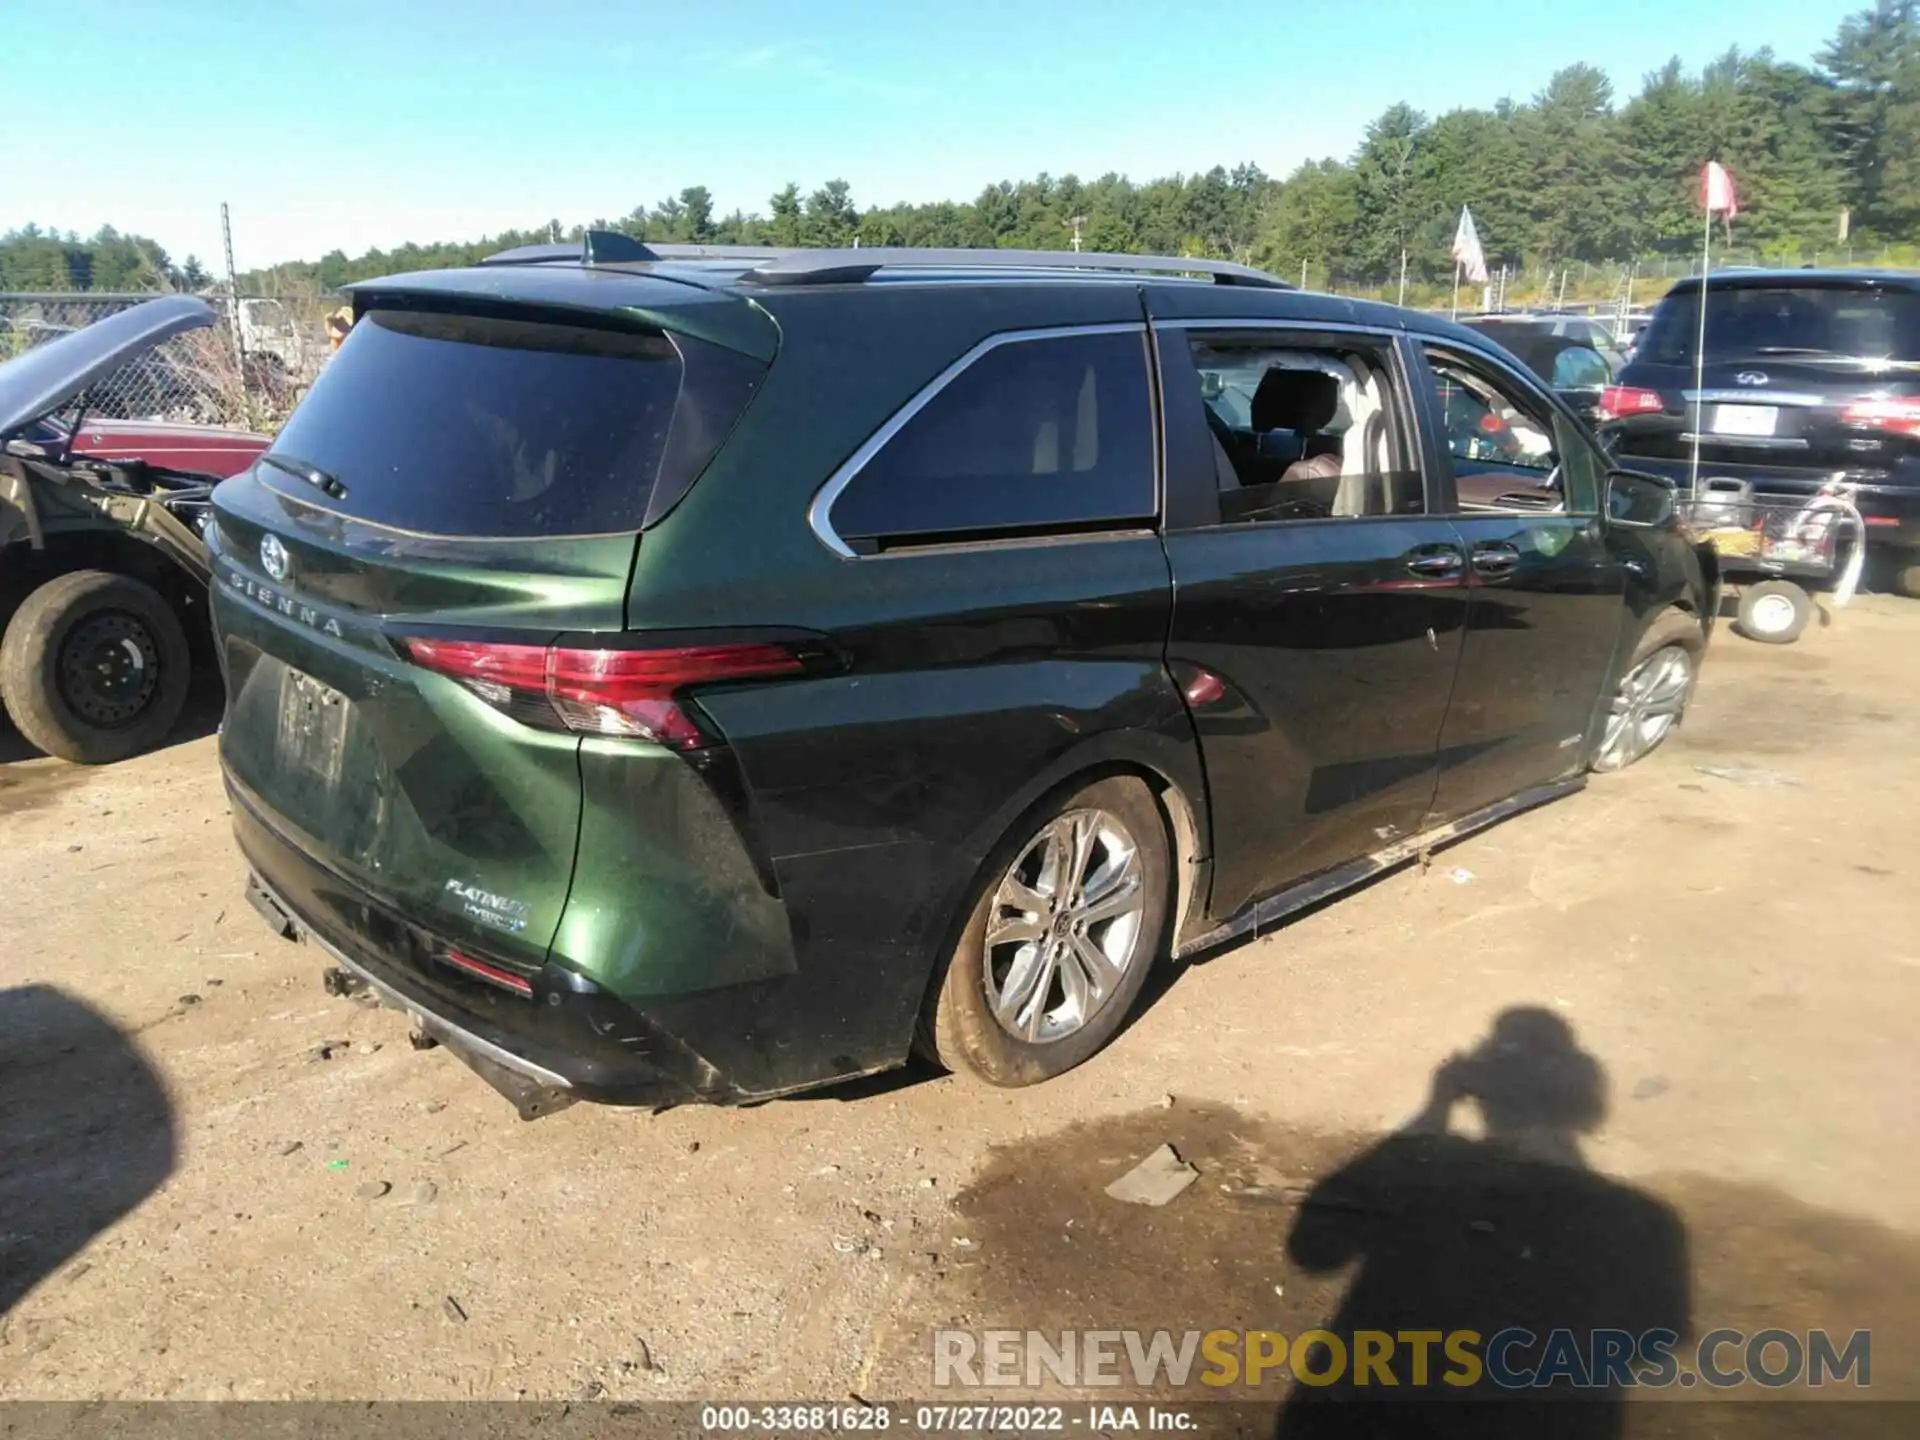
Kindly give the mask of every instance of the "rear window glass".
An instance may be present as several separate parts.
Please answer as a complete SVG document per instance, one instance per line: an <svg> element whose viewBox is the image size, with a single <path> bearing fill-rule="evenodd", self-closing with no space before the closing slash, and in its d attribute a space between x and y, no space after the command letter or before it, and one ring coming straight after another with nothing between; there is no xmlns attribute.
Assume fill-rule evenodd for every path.
<svg viewBox="0 0 1920 1440"><path fill-rule="evenodd" d="M986 352L939 392L858 472L833 507L832 526L845 540L878 543L1100 525L1151 517L1156 509L1151 415L1142 334L1135 332L1062 336L1003 344Z"/></svg>
<svg viewBox="0 0 1920 1440"><path fill-rule="evenodd" d="M1606 386L1612 378L1609 366L1599 352L1589 346L1576 344L1559 350L1553 360L1551 382L1556 388L1593 388Z"/></svg>
<svg viewBox="0 0 1920 1440"><path fill-rule="evenodd" d="M271 484L360 519L422 533L503 537L596 534L640 529L665 454L683 474L666 478L681 487L702 467L751 393L760 365L687 338L530 319L445 314L394 309L365 313L274 442L273 452L337 479L345 495L306 494L301 482L267 470ZM681 401L683 371L713 374L728 413ZM683 367L683 349L705 352ZM676 410L684 412L681 436L674 436Z"/></svg>
<svg viewBox="0 0 1920 1440"><path fill-rule="evenodd" d="M1785 286L1714 287L1708 294L1706 356L1709 361L1766 356L1812 355L1920 360L1920 296L1903 291L1832 286ZM1663 364L1692 364L1701 323L1698 291L1671 297L1661 303L1639 345L1639 357Z"/></svg>

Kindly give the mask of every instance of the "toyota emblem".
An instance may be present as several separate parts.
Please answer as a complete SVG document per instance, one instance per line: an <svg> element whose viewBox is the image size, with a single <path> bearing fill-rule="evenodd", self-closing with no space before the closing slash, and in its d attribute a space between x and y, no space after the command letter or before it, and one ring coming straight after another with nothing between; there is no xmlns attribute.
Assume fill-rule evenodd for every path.
<svg viewBox="0 0 1920 1440"><path fill-rule="evenodd" d="M1764 372L1756 370L1740 371L1735 377L1736 382L1743 386L1762 386L1769 383L1769 376Z"/></svg>
<svg viewBox="0 0 1920 1440"><path fill-rule="evenodd" d="M259 553L262 566L267 576L276 582L283 582L287 577L291 567L290 555L283 542L276 536L269 533L260 542Z"/></svg>

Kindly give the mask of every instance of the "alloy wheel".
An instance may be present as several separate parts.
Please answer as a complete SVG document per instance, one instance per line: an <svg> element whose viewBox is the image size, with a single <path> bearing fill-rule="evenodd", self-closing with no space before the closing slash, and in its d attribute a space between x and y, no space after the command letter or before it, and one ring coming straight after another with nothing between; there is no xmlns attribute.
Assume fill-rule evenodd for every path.
<svg viewBox="0 0 1920 1440"><path fill-rule="evenodd" d="M1075 809L1058 816L1038 832L1009 867L994 893L987 919L983 976L990 1010L1001 1027L1016 1039L1035 1044L1061 1040L1081 1030L1118 990L1130 967L1138 963L1145 895L1142 861L1137 840L1117 817L1102 809Z"/></svg>
<svg viewBox="0 0 1920 1440"><path fill-rule="evenodd" d="M1693 676L1693 657L1681 646L1669 646L1659 650L1635 667L1623 680L1612 702L1594 766L1595 770L1612 771L1627 767L1657 747L1680 721L1689 695Z"/></svg>

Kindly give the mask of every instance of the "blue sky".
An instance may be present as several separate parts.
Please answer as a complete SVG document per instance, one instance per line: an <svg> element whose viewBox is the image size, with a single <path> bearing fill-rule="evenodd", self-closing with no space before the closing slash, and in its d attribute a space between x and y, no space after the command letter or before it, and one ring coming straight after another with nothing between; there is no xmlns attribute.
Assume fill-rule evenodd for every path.
<svg viewBox="0 0 1920 1440"><path fill-rule="evenodd" d="M1546 3L1467 6L1397 0L1222 6L998 0L882 5L833 0L645 4L608 0L146 0L0 0L0 50L13 77L39 76L0 111L0 231L30 221L88 233L106 222L214 263L220 201L231 202L240 267L419 239L473 238L505 227L618 215L699 182L710 186L720 210L759 209L782 183L847 178L858 204L975 196L986 183L1040 172L1153 176L1249 160L1282 175L1303 159L1350 153L1368 120L1399 99L1431 113L1532 95L1556 68L1582 60L1607 70L1622 101L1670 55L1693 67L1736 44L1809 61L1854 5L1751 0L1615 0L1593 9ZM57 76L93 77L92 88L49 89Z"/></svg>

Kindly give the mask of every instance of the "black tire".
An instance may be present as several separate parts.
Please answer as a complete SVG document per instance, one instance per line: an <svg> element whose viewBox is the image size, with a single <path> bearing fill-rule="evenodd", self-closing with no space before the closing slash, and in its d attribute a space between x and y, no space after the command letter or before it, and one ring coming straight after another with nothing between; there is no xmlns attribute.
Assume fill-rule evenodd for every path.
<svg viewBox="0 0 1920 1440"><path fill-rule="evenodd" d="M1759 643L1789 645L1797 640L1805 629L1815 611L1811 599L1802 587L1790 581L1769 580L1745 588L1740 595L1736 627L1743 636Z"/></svg>
<svg viewBox="0 0 1920 1440"><path fill-rule="evenodd" d="M1165 819L1149 787L1135 776L1114 776L1043 801L1019 821L982 867L969 913L955 947L934 974L916 1037L916 1050L944 1068L1002 1087L1028 1086L1058 1076L1096 1054L1122 1028L1165 943L1170 896L1170 845ZM1130 836L1139 865L1139 917L1119 976L1076 1028L1055 1038L1031 1040L1016 1036L996 1017L988 988L989 975L1004 963L1005 943L990 957L986 937L1002 882L1062 816L1102 811ZM1046 995L1062 995L1062 1009L1070 1006L1059 974L1048 973ZM1069 916L1053 923L1064 944L1073 944ZM1076 974L1089 974L1087 966L1074 963Z"/></svg>
<svg viewBox="0 0 1920 1440"><path fill-rule="evenodd" d="M1699 621L1689 613L1678 609L1667 609L1647 628L1622 672L1606 714L1602 715L1600 732L1590 750L1589 768L1596 773L1615 773L1630 767L1659 747L1683 723L1686 707L1690 704L1706 646L1705 634ZM1622 703L1630 680L1655 662L1656 657L1666 650L1679 650L1686 657L1688 672L1673 723L1643 747L1629 747L1631 752L1609 750L1608 743L1612 720Z"/></svg>
<svg viewBox="0 0 1920 1440"><path fill-rule="evenodd" d="M1893 576L1893 587L1898 595L1907 598L1920 599L1920 559L1911 558L1912 552L1908 552L1910 557L1895 566Z"/></svg>
<svg viewBox="0 0 1920 1440"><path fill-rule="evenodd" d="M79 571L63 575L35 589L16 610L0 642L0 699L25 739L47 754L83 765L111 763L159 744L176 722L188 696L191 662L187 638L176 614L157 590L128 576L100 571Z"/></svg>

